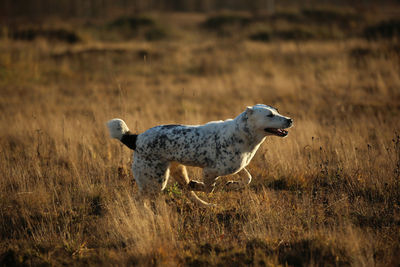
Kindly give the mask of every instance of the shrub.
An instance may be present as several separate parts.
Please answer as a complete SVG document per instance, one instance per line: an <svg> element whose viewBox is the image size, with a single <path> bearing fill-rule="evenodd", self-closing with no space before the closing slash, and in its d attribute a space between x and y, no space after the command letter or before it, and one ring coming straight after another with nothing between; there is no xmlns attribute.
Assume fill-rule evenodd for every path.
<svg viewBox="0 0 400 267"><path fill-rule="evenodd" d="M256 33L255 33L251 35L250 36L249 38L254 41L261 41L266 42L270 41L271 37L271 36L270 32L266 31L261 31Z"/></svg>
<svg viewBox="0 0 400 267"><path fill-rule="evenodd" d="M10 31L10 38L17 40L32 41L37 38L44 38L51 41L57 41L69 43L71 44L76 43L82 41L78 34L72 31L64 29L50 29L30 28L26 28L24 29L18 29Z"/></svg>
<svg viewBox="0 0 400 267"><path fill-rule="evenodd" d="M250 35L249 38L254 41L259 41L266 42L270 41L274 39L283 40L296 40L301 41L313 39L317 38L317 35L310 31L304 30L300 28L292 28L294 29L283 30L279 30L271 32L266 30L261 30Z"/></svg>
<svg viewBox="0 0 400 267"><path fill-rule="evenodd" d="M168 34L164 27L161 27L151 18L143 16L139 16L137 17L122 17L117 19L109 24L108 27L119 31L119 34L122 34L124 38L130 39L131 38L136 38L138 37L143 38L148 41L155 41L160 40L166 38Z"/></svg>
<svg viewBox="0 0 400 267"><path fill-rule="evenodd" d="M153 27L151 28L145 32L145 39L149 41L157 41L163 39L167 37L167 33L165 29L160 27Z"/></svg>
<svg viewBox="0 0 400 267"><path fill-rule="evenodd" d="M249 17L241 15L229 14L222 14L224 15L219 15L213 16L207 19L203 24L204 27L211 30L219 30L226 26L245 26L251 23L251 19Z"/></svg>
<svg viewBox="0 0 400 267"><path fill-rule="evenodd" d="M358 22L363 20L363 17L361 15L351 12L341 10L331 9L302 9L302 13L306 19L312 22L317 23L334 24L341 25L345 27L349 26L352 22Z"/></svg>
<svg viewBox="0 0 400 267"><path fill-rule="evenodd" d="M308 40L313 39L316 37L311 31L307 31L299 28L297 28L293 29L280 31L275 32L274 34L278 39L285 40Z"/></svg>
<svg viewBox="0 0 400 267"><path fill-rule="evenodd" d="M153 20L151 18L145 17L120 17L114 21L109 24L109 27L116 28L128 28L132 30L137 30L143 27L153 26L155 24Z"/></svg>
<svg viewBox="0 0 400 267"><path fill-rule="evenodd" d="M287 12L283 11L281 12L277 12L271 16L271 19L274 20L283 20L289 22L295 23L302 22L304 19L302 15L297 13L291 12Z"/></svg>
<svg viewBox="0 0 400 267"><path fill-rule="evenodd" d="M390 20L388 21L383 21L376 25L369 26L364 29L363 35L366 39L370 40L383 39L388 39L399 38L400 36L400 20Z"/></svg>

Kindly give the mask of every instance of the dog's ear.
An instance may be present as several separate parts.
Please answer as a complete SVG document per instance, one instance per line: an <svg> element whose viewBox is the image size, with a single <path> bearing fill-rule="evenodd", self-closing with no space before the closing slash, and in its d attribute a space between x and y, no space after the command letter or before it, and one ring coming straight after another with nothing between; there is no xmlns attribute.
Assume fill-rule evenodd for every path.
<svg viewBox="0 0 400 267"><path fill-rule="evenodd" d="M246 108L246 113L250 115L253 114L254 110L253 107L249 106Z"/></svg>

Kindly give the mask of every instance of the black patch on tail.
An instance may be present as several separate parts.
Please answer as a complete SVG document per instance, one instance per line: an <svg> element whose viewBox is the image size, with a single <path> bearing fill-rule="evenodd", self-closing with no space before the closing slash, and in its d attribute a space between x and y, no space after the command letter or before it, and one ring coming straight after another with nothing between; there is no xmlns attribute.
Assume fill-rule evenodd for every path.
<svg viewBox="0 0 400 267"><path fill-rule="evenodd" d="M136 148L136 144L137 136L139 135L133 134L132 134L128 131L127 133L123 135L120 141L128 147L133 150L137 149Z"/></svg>

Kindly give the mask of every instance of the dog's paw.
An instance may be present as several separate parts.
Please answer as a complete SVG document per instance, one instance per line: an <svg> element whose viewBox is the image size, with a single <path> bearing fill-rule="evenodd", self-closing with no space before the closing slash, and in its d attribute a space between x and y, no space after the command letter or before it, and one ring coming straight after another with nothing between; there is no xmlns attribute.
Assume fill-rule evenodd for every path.
<svg viewBox="0 0 400 267"><path fill-rule="evenodd" d="M205 185L203 182L197 181L195 180L191 180L188 184L189 189L196 191L200 191L204 189Z"/></svg>
<svg viewBox="0 0 400 267"><path fill-rule="evenodd" d="M243 184L241 182L237 181L229 181L225 184L225 188L228 190L239 190L243 188Z"/></svg>

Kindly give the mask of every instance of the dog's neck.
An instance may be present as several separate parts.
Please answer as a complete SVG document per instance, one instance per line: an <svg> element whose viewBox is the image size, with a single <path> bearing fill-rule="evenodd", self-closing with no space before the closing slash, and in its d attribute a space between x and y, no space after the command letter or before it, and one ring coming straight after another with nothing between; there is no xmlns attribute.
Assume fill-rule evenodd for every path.
<svg viewBox="0 0 400 267"><path fill-rule="evenodd" d="M249 125L248 118L246 111L242 113L234 119L235 125L238 135L246 142L249 147L254 148L258 147L265 139L265 135L262 135L256 132L252 131Z"/></svg>

